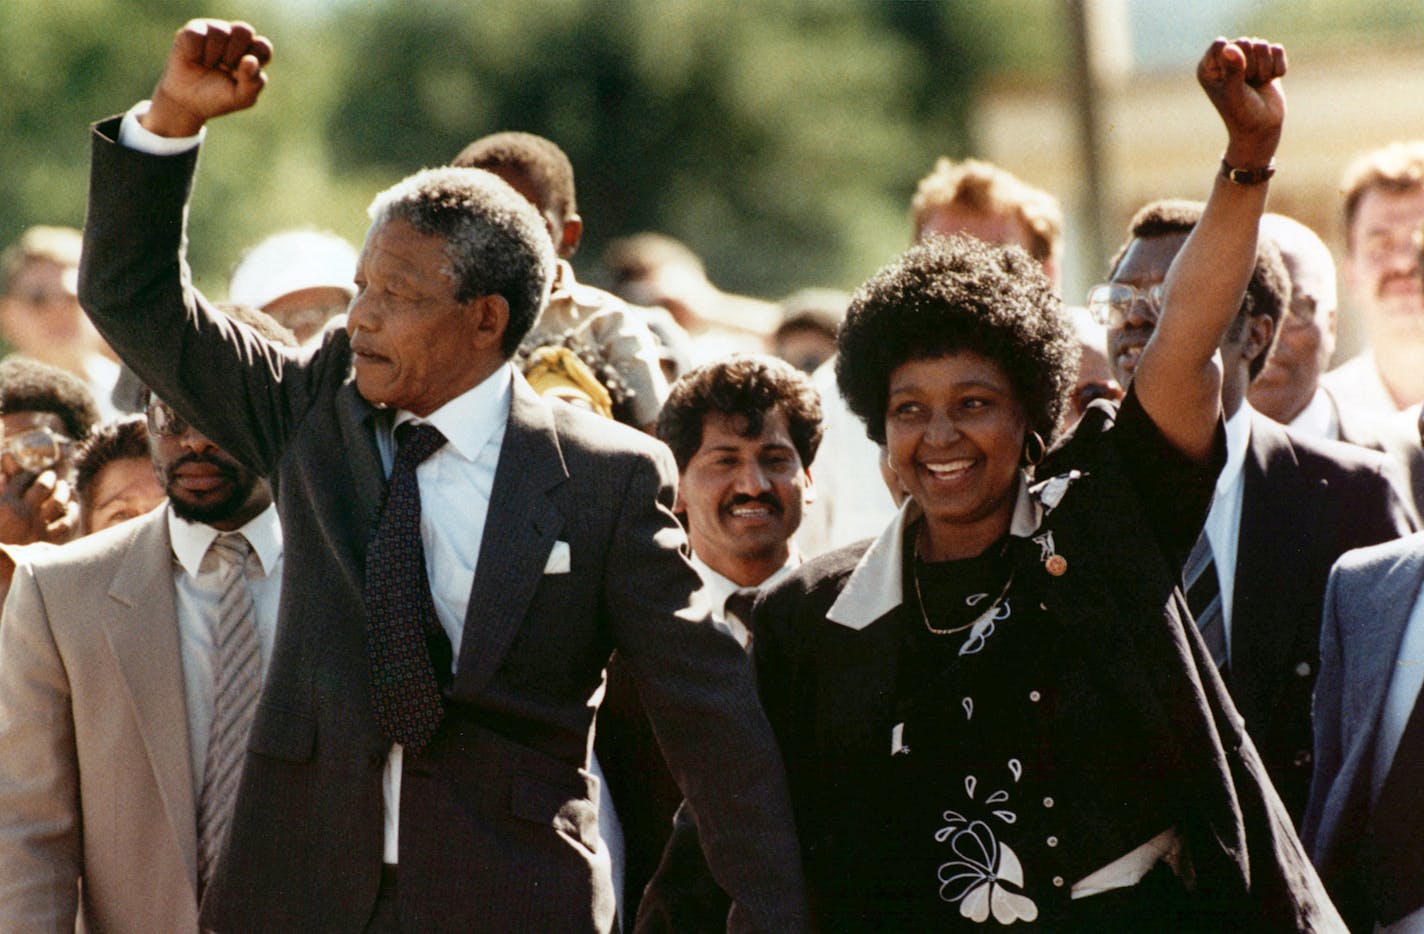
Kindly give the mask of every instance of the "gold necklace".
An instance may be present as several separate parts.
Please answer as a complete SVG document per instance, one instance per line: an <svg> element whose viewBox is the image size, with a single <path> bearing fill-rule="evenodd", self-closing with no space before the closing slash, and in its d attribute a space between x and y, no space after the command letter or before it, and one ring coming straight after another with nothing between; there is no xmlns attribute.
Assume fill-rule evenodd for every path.
<svg viewBox="0 0 1424 934"><path fill-rule="evenodd" d="M1011 566L1009 575L998 595L984 612L968 623L959 626L943 629L937 628L931 624L926 610L918 577L918 547L911 562L912 580L922 621L928 632L935 635L951 635L968 630L996 612L1001 602L1006 596L1014 577L1014 572ZM1001 549L1001 556L1007 551L1007 539Z"/></svg>

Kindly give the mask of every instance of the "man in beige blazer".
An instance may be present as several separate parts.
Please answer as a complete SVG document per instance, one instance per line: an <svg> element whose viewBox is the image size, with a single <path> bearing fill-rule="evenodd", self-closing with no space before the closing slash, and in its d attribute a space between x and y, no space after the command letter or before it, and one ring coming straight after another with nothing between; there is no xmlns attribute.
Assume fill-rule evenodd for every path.
<svg viewBox="0 0 1424 934"><path fill-rule="evenodd" d="M203 870L201 822L205 800L213 800L210 759L226 746L216 739L228 694L217 675L230 657L216 647L224 630L217 618L239 573L251 603L241 615L256 635L259 672L270 657L281 571L281 533L267 485L155 399L149 407L150 448L170 504L64 547L40 554L17 570L0 622L0 931L44 932L105 931L196 932ZM215 541L221 532L241 533L251 553L225 567ZM230 814L232 801L218 797L207 813Z"/></svg>

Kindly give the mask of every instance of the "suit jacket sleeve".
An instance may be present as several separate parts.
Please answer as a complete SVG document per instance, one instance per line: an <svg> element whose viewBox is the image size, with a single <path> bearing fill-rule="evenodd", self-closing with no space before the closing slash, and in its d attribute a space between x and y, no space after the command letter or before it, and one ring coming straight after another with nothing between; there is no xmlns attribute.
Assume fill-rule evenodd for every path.
<svg viewBox="0 0 1424 934"><path fill-rule="evenodd" d="M1320 637L1320 670L1315 686L1312 713L1314 736L1314 762L1309 800L1301 828L1302 842L1319 867L1322 855L1317 846L1325 801L1330 787L1341 766L1343 756L1341 727L1343 676L1343 654L1339 631L1339 619L1335 606L1339 593L1341 575L1338 566L1330 573L1325 596Z"/></svg>
<svg viewBox="0 0 1424 934"><path fill-rule="evenodd" d="M37 583L27 565L16 570L0 624L0 930L17 933L44 932L71 934L75 928L81 860L77 755L68 679Z"/></svg>
<svg viewBox="0 0 1424 934"><path fill-rule="evenodd" d="M119 119L114 118L93 127L91 180L79 282L79 299L99 331L147 386L247 467L269 475L280 454L281 442L312 397L308 385L317 371L297 351L275 346L249 328L225 317L192 287L185 257L187 202L197 161L197 150L173 156L153 156L117 144Z"/></svg>
<svg viewBox="0 0 1424 934"><path fill-rule="evenodd" d="M806 925L805 891L784 769L770 727L758 701L750 662L738 642L712 625L703 609L684 607L685 595L697 588L695 573L679 551L684 538L671 511L676 473L665 449L657 461L640 457L620 502L623 507L614 549L609 557L605 593L616 645L630 665L669 766L693 810L711 871L734 902L728 925L738 930L795 931Z"/></svg>

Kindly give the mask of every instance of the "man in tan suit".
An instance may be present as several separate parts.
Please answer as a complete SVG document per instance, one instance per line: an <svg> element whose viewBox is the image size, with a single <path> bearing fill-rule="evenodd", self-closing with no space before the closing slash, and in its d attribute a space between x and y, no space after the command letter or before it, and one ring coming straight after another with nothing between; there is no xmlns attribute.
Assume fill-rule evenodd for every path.
<svg viewBox="0 0 1424 934"><path fill-rule="evenodd" d="M85 931L197 932L200 895L224 836L257 690L271 654L282 565L282 537L268 486L155 398L148 407L150 447L156 469L170 499L167 506L42 555L17 570L0 624L0 931L72 933L79 918Z"/></svg>

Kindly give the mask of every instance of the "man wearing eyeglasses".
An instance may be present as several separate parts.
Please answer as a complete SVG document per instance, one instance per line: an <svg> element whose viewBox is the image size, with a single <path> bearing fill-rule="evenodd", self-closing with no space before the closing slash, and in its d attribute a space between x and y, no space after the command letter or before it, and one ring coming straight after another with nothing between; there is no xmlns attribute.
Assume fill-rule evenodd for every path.
<svg viewBox="0 0 1424 934"><path fill-rule="evenodd" d="M38 542L62 543L71 539L78 530L78 506L71 489L75 445L86 438L98 418L95 403L86 387L78 379L57 368L20 357L11 357L0 364L0 545L26 545Z"/></svg>
<svg viewBox="0 0 1424 934"><path fill-rule="evenodd" d="M283 562L281 530L268 485L155 397L147 406L150 458L168 497L167 506L38 557L17 571L0 625L0 930L29 930L88 930L197 931L199 902L225 838L260 686L272 654ZM280 341L277 330L253 324Z"/></svg>
<svg viewBox="0 0 1424 934"><path fill-rule="evenodd" d="M1202 536L1184 568L1183 590L1198 625L1290 814L1298 823L1305 805L1312 763L1311 694L1319 662L1318 641L1325 582L1332 563L1347 549L1393 539L1414 529L1414 514L1396 487L1396 467L1381 454L1351 445L1301 437L1254 411L1245 399L1246 389L1265 364L1275 330L1289 301L1289 282L1277 248L1263 240L1239 316L1220 344L1227 457ZM1122 385L1128 385L1142 356L1150 354L1168 267L1187 240L1201 213L1199 202L1165 201L1144 206L1130 224L1131 237L1115 257L1109 282L1090 289L1088 307L1108 327L1109 362Z"/></svg>

